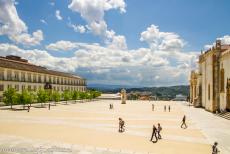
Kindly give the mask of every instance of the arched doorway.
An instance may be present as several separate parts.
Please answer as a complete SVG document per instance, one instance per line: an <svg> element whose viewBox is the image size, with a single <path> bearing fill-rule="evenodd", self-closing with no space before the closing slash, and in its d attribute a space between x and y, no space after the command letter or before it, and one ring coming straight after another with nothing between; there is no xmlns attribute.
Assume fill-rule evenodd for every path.
<svg viewBox="0 0 230 154"><path fill-rule="evenodd" d="M227 79L226 93L226 98L227 96L226 101L226 110L229 111L230 111L230 79Z"/></svg>

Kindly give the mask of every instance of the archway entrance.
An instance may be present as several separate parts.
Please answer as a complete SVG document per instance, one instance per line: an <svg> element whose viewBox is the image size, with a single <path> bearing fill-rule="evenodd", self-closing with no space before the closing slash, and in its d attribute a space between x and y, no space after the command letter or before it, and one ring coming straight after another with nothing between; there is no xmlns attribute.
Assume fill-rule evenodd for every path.
<svg viewBox="0 0 230 154"><path fill-rule="evenodd" d="M229 111L230 111L230 79L227 79L227 83L226 92L226 98L227 96L226 101L226 110Z"/></svg>

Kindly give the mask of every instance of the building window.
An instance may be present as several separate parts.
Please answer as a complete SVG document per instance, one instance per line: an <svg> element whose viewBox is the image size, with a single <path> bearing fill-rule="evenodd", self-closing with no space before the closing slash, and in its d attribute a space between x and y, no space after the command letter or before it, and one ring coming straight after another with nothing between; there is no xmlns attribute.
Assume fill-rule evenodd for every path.
<svg viewBox="0 0 230 154"><path fill-rule="evenodd" d="M4 80L4 70L0 70L0 80Z"/></svg>
<svg viewBox="0 0 230 154"><path fill-rule="evenodd" d="M224 92L224 88L225 90L224 85L224 69L222 67L221 72L221 76L220 74L221 82L221 89L220 87L221 92Z"/></svg>
<svg viewBox="0 0 230 154"><path fill-rule="evenodd" d="M51 83L51 76L49 76L49 83Z"/></svg>
<svg viewBox="0 0 230 154"><path fill-rule="evenodd" d="M0 85L0 91L4 91L4 85Z"/></svg>
<svg viewBox="0 0 230 154"><path fill-rule="evenodd" d="M208 100L210 100L210 83L208 86Z"/></svg>
<svg viewBox="0 0 230 154"><path fill-rule="evenodd" d="M32 86L28 85L28 91L31 91L31 87Z"/></svg>
<svg viewBox="0 0 230 154"><path fill-rule="evenodd" d="M12 80L12 72L13 71L9 70L7 72L7 80Z"/></svg>
<svg viewBox="0 0 230 154"><path fill-rule="evenodd" d="M25 85L22 85L22 91L25 90Z"/></svg>
<svg viewBox="0 0 230 154"><path fill-rule="evenodd" d="M36 82L36 79L37 75L35 73L33 76L33 82Z"/></svg>
<svg viewBox="0 0 230 154"><path fill-rule="evenodd" d="M15 90L18 91L19 91L19 85L15 85Z"/></svg>
<svg viewBox="0 0 230 154"><path fill-rule="evenodd" d="M28 82L31 82L31 73L26 74L28 75Z"/></svg>
<svg viewBox="0 0 230 154"><path fill-rule="evenodd" d="M41 75L38 75L38 82L41 83Z"/></svg>
<svg viewBox="0 0 230 154"><path fill-rule="evenodd" d="M44 82L46 83L47 82L46 75L44 77Z"/></svg>
<svg viewBox="0 0 230 154"><path fill-rule="evenodd" d="M19 72L14 72L14 80L19 81Z"/></svg>
<svg viewBox="0 0 230 154"><path fill-rule="evenodd" d="M57 77L57 84L59 84L59 77Z"/></svg>
<svg viewBox="0 0 230 154"><path fill-rule="evenodd" d="M21 75L21 81L24 82L25 82L25 72L22 72Z"/></svg>
<svg viewBox="0 0 230 154"><path fill-rule="evenodd" d="M8 85L8 89L13 87L12 86L12 85Z"/></svg>
<svg viewBox="0 0 230 154"><path fill-rule="evenodd" d="M38 86L34 85L34 91L37 91L37 87Z"/></svg>

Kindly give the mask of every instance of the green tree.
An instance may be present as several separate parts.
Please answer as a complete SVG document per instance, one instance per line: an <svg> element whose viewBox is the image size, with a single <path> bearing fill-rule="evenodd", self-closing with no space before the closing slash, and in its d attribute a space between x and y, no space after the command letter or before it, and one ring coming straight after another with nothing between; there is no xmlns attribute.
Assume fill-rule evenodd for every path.
<svg viewBox="0 0 230 154"><path fill-rule="evenodd" d="M48 93L44 90L43 89L39 89L39 91L37 93L37 100L40 104L41 102L41 106L42 108L44 102L45 104L49 99Z"/></svg>
<svg viewBox="0 0 230 154"><path fill-rule="evenodd" d="M86 92L79 92L79 96L80 100L82 100L83 103L84 99L86 99Z"/></svg>
<svg viewBox="0 0 230 154"><path fill-rule="evenodd" d="M74 99L76 103L76 99L77 101L79 98L79 91L74 91L72 97L73 101Z"/></svg>
<svg viewBox="0 0 230 154"><path fill-rule="evenodd" d="M16 102L17 98L16 100L17 96L16 95L16 90L13 88L8 88L5 92L4 90L3 97L3 101L6 105L10 105L12 110L13 106L13 104L14 104L18 103Z"/></svg>
<svg viewBox="0 0 230 154"><path fill-rule="evenodd" d="M67 101L71 99L71 95L69 90L64 90L63 94L62 92L62 97L65 102L66 100L66 105L67 103Z"/></svg>
<svg viewBox="0 0 230 154"><path fill-rule="evenodd" d="M56 106L56 103L60 101L61 97L60 93L57 91L53 91L52 95L52 99L55 103Z"/></svg>

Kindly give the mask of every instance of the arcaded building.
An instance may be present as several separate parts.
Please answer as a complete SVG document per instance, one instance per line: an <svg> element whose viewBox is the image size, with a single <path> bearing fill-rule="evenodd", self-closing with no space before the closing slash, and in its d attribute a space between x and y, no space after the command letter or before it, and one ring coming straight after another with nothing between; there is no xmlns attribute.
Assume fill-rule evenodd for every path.
<svg viewBox="0 0 230 154"><path fill-rule="evenodd" d="M54 90L61 91L59 92L66 90L75 91L73 90L80 91L85 91L86 89L86 81L85 79L73 74L55 71L54 70L50 70L44 67L35 65L28 62L28 60L22 58L17 56L8 56L4 57L0 57L0 101L2 100L2 96L4 91L8 89L10 87L15 88L20 93L23 89L27 89L32 91L36 91L39 89L44 89L47 84L48 84L51 89Z"/></svg>
<svg viewBox="0 0 230 154"><path fill-rule="evenodd" d="M190 83L190 102L194 104L195 107L203 107L207 110L212 112L221 111L230 111L230 45L222 44L220 40L217 40L215 46L203 53L199 57L199 70L191 72Z"/></svg>

